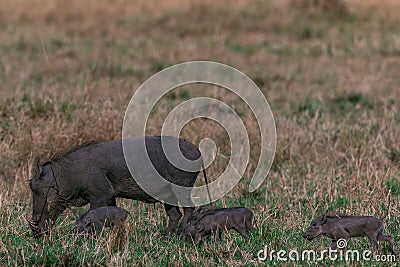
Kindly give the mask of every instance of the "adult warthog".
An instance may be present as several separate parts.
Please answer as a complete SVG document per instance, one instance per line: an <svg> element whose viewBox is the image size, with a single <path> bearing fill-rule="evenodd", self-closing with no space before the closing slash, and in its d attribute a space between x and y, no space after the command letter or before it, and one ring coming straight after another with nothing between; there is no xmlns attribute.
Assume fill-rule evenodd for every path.
<svg viewBox="0 0 400 267"><path fill-rule="evenodd" d="M57 156L42 164L37 160L34 170L34 174L29 183L32 192L33 204L32 218L27 220L35 237L40 237L43 233L48 232L54 222L65 209L72 206L83 206L90 203L90 209L106 206L115 206L117 197L137 200L148 203L153 203L161 201L147 194L137 183L137 177L145 181L151 180L145 170L141 172L142 164L136 164L138 172L134 172L135 180L132 176L124 156L125 147L120 139L107 142L93 142L82 145L61 156ZM187 141L173 137L149 137L131 138L132 142L143 142L152 165L159 175L168 182L190 189L185 191L187 195L178 198L190 201L190 190L193 186L202 166L201 154L197 147ZM172 204L179 196L169 184L158 185L166 213L169 218L168 226L165 230L167 235L176 229L182 216L178 206ZM179 144L179 149L184 158L195 165L194 171L186 170L176 167L176 164L172 164L164 153L165 143L174 143ZM185 204L183 208L184 214L180 229L184 228L195 207ZM139 158L147 158L140 150L134 157Z"/></svg>

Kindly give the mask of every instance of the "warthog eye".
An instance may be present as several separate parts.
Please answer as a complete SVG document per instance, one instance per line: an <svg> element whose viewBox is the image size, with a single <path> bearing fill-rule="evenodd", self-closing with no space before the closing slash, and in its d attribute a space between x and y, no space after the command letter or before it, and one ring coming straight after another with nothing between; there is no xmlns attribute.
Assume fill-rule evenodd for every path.
<svg viewBox="0 0 400 267"><path fill-rule="evenodd" d="M315 227L317 225L314 221L314 223L312 223L312 226Z"/></svg>

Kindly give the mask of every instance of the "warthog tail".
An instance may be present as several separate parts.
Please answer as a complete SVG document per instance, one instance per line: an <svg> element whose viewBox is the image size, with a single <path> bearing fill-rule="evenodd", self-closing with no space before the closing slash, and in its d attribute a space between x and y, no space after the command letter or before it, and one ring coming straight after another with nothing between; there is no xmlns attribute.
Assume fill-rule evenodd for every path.
<svg viewBox="0 0 400 267"><path fill-rule="evenodd" d="M212 202L210 193L208 185L208 181L205 168L204 165L203 161L202 164L203 173L204 177L207 191L210 203Z"/></svg>

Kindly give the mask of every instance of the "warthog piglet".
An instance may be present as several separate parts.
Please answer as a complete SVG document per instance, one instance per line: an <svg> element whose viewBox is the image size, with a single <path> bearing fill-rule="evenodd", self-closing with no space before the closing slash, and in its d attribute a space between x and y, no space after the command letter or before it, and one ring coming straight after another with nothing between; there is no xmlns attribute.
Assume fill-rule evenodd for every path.
<svg viewBox="0 0 400 267"><path fill-rule="evenodd" d="M75 234L90 234L97 233L107 226L112 228L115 226L123 223L127 217L129 213L124 209L114 206L99 207L101 208L92 209L83 214L77 219L76 219L74 231Z"/></svg>
<svg viewBox="0 0 400 267"><path fill-rule="evenodd" d="M338 239L343 239L347 240L350 238L367 236L374 251L378 251L378 241L386 241L391 245L391 249L394 254L396 253L394 242L391 236L383 234L384 224L382 220L371 216L353 216L329 214L325 214L314 219L306 231L304 232L303 237L308 240L312 240L321 235L331 238L331 249L336 249Z"/></svg>
<svg viewBox="0 0 400 267"><path fill-rule="evenodd" d="M193 238L194 243L199 244L204 237L210 236L214 235L221 240L222 231L227 230L234 229L247 239L249 238L249 234L252 230L253 212L245 207L236 207L234 208L220 208L216 209L204 208L195 212L190 219L189 223L190 223L185 232L187 238Z"/></svg>

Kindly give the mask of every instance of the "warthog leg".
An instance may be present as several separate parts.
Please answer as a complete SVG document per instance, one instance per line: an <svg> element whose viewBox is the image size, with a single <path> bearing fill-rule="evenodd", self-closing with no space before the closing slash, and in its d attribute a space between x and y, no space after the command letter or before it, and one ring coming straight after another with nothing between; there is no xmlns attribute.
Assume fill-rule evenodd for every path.
<svg viewBox="0 0 400 267"><path fill-rule="evenodd" d="M377 237L376 233L369 233L371 234L367 234L367 236L369 240L371 245L374 252L377 253L379 250L379 246L377 241Z"/></svg>
<svg viewBox="0 0 400 267"><path fill-rule="evenodd" d="M181 236L184 232L186 228L188 225L189 218L192 216L193 212L196 209L193 207L184 207L183 209L184 215L181 223L178 229L178 235Z"/></svg>
<svg viewBox="0 0 400 267"><path fill-rule="evenodd" d="M377 236L378 241L384 241L388 242L391 246L392 253L396 255L397 254L394 243L393 238L389 235L378 234L378 238Z"/></svg>
<svg viewBox="0 0 400 267"><path fill-rule="evenodd" d="M164 203L164 207L167 214L169 218L169 220L167 228L165 230L165 234L167 235L171 233L176 229L180 219L182 216L181 211L180 213L179 207L174 206Z"/></svg>

